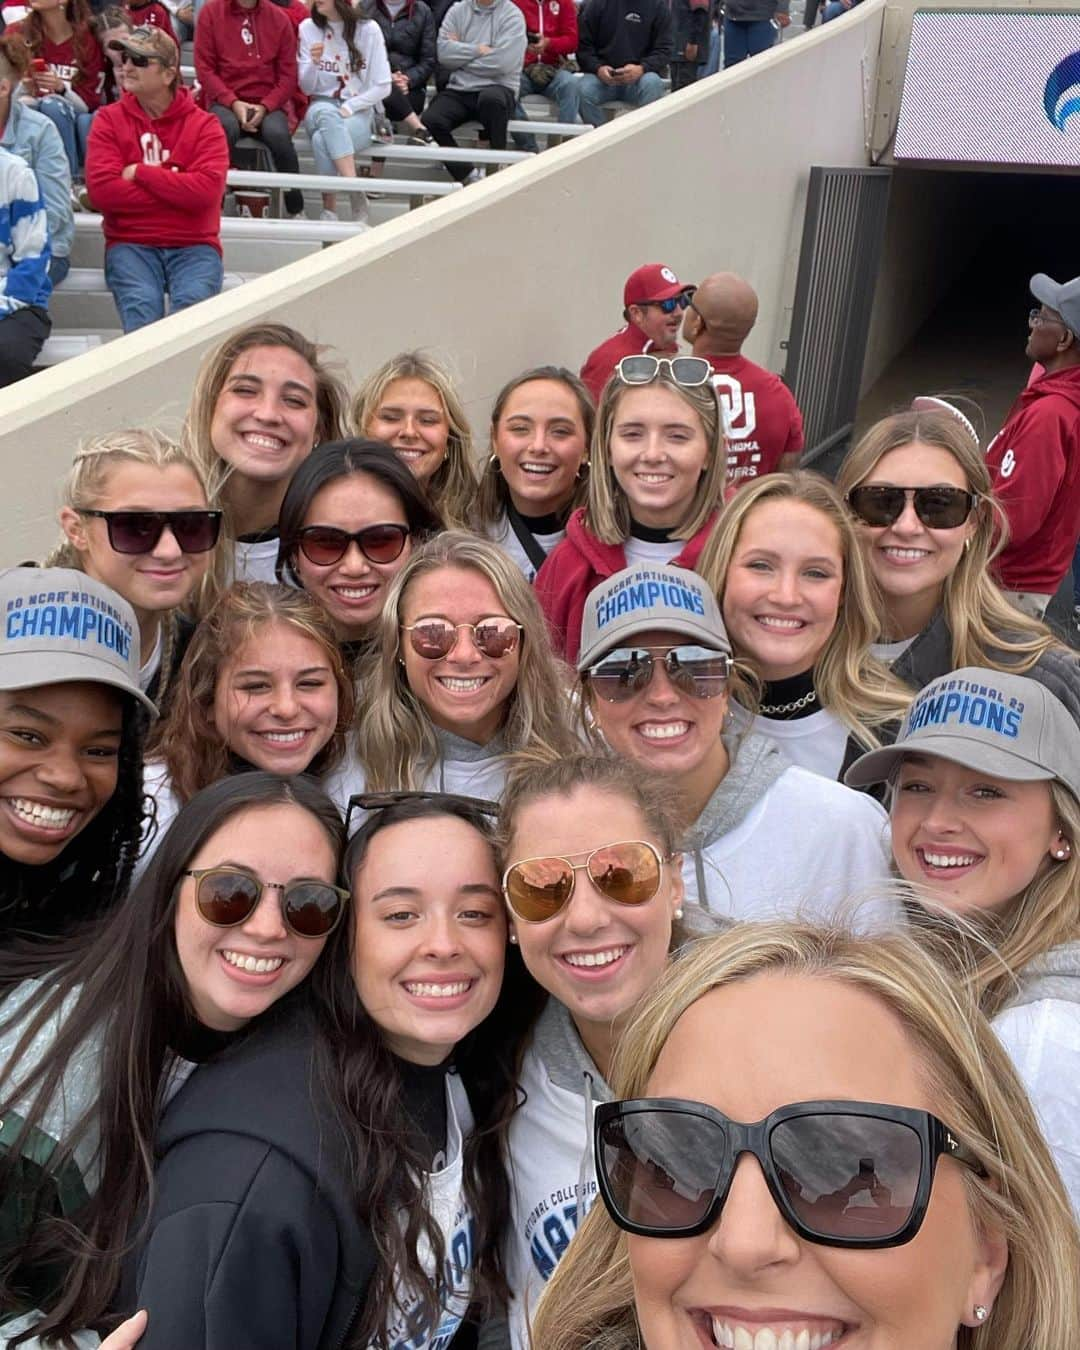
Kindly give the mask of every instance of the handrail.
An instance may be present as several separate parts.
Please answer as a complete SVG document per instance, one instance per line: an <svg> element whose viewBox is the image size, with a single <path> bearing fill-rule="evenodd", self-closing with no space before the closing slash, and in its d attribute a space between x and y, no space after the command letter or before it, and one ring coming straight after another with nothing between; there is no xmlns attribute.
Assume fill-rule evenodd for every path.
<svg viewBox="0 0 1080 1350"><path fill-rule="evenodd" d="M460 183L441 180L369 178L347 178L331 175L279 173L257 170L229 170L226 181L230 187L266 187L278 189L304 189L329 193L341 192L383 196L394 195L413 198L423 196L445 196L462 189Z"/></svg>
<svg viewBox="0 0 1080 1350"><path fill-rule="evenodd" d="M369 229L366 224L317 220L263 219L244 217L221 217L219 231L221 239L257 239L262 241L329 242L350 238ZM103 216L79 212L74 216L76 233L101 235L103 228Z"/></svg>

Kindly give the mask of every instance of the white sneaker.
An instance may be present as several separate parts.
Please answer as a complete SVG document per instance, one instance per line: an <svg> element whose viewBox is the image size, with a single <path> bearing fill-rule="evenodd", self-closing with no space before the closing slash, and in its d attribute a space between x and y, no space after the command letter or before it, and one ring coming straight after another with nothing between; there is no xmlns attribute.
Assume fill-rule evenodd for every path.
<svg viewBox="0 0 1080 1350"><path fill-rule="evenodd" d="M287 214L287 219L294 221L302 221L307 219L306 212L301 210L300 212Z"/></svg>
<svg viewBox="0 0 1080 1350"><path fill-rule="evenodd" d="M337 222L339 219L337 212L324 207L319 216L320 221L329 222Z"/></svg>
<svg viewBox="0 0 1080 1350"><path fill-rule="evenodd" d="M351 199L353 223L369 224L369 214L370 204L366 193L355 193L350 195Z"/></svg>
<svg viewBox="0 0 1080 1350"><path fill-rule="evenodd" d="M474 167L463 181L464 185L470 185L482 181L484 176L482 171L479 167Z"/></svg>

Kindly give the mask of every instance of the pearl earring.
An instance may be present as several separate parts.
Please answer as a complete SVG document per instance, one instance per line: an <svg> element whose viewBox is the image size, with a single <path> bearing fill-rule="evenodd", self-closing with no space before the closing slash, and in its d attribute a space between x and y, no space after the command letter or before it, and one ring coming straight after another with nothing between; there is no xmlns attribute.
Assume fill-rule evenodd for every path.
<svg viewBox="0 0 1080 1350"><path fill-rule="evenodd" d="M672 916L676 919L682 919L684 914L683 908L680 906L675 909Z"/></svg>
<svg viewBox="0 0 1080 1350"><path fill-rule="evenodd" d="M981 1323L988 1317L988 1309L982 1305L977 1305L974 1309L974 1317Z"/></svg>
<svg viewBox="0 0 1080 1350"><path fill-rule="evenodd" d="M1053 856L1059 861L1067 859L1069 855L1069 851L1066 847L1061 849L1055 850Z"/></svg>
<svg viewBox="0 0 1080 1350"><path fill-rule="evenodd" d="M509 936L509 941L511 945L517 945L518 940L515 934L511 933Z"/></svg>

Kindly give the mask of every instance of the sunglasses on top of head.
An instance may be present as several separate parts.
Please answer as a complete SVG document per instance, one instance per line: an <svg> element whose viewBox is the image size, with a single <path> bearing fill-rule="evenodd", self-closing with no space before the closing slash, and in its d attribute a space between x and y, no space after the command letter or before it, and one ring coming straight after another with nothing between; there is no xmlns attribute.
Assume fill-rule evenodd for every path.
<svg viewBox="0 0 1080 1350"><path fill-rule="evenodd" d="M584 672L596 695L606 702L618 703L630 700L651 685L657 665L662 664L670 684L680 692L699 699L712 699L724 693L731 670L731 659L726 653L692 644L674 646L626 646L611 651Z"/></svg>
<svg viewBox="0 0 1080 1350"><path fill-rule="evenodd" d="M978 500L975 493L953 486L904 487L889 485L861 485L851 489L847 495L847 501L853 512L866 524L879 527L892 525L901 517L910 496L917 517L925 527L941 529L955 528L965 523Z"/></svg>
<svg viewBox="0 0 1080 1350"><path fill-rule="evenodd" d="M658 357L650 353L643 353L623 357L615 367L615 374L626 385L644 385L655 381L665 368L673 382L685 388L692 388L707 385L712 378L713 370L709 361L704 358L691 356Z"/></svg>
<svg viewBox="0 0 1080 1350"><path fill-rule="evenodd" d="M693 290L686 290L674 296L661 300L648 300L636 302L639 307L657 307L665 314L671 315L675 310L683 311L692 303Z"/></svg>
<svg viewBox="0 0 1080 1350"><path fill-rule="evenodd" d="M157 546L165 529L169 528L183 553L197 553L209 551L218 542L222 518L221 510L137 511L113 511L82 509L77 513L85 517L98 518L105 520L109 545L115 552L132 555L151 553Z"/></svg>
<svg viewBox="0 0 1080 1350"><path fill-rule="evenodd" d="M492 659L500 659L512 653L518 646L523 626L507 616L493 616L482 618L475 623L453 623L436 615L418 618L414 624L401 626L403 631L409 634L410 645L416 654L425 659L436 660L447 656L456 645L458 632L462 629L469 630L474 646L484 655Z"/></svg>
<svg viewBox="0 0 1080 1350"><path fill-rule="evenodd" d="M756 1158L773 1199L786 1223L803 1239L823 1246L871 1249L904 1245L916 1236L927 1212L938 1157L949 1156L984 1178L987 1174L977 1157L932 1113L911 1108L853 1101L815 1101L782 1106L752 1125L734 1122L713 1107L688 1099L644 1098L599 1104L594 1117L594 1141L599 1189L612 1220L628 1233L657 1238L686 1238L707 1232L719 1220L739 1158L748 1152Z"/></svg>
<svg viewBox="0 0 1080 1350"><path fill-rule="evenodd" d="M278 892L282 919L289 930L299 937L316 938L327 936L338 924L351 895L348 891L332 884L312 879L299 879L286 883L268 883L237 867L221 866L212 868L185 870L182 875L196 880L196 906L201 917L212 926L224 928L239 926L248 920L260 903L265 890L272 889Z"/></svg>
<svg viewBox="0 0 1080 1350"><path fill-rule="evenodd" d="M401 556L410 534L409 527L397 523L373 524L352 533L335 527L317 525L305 527L298 532L297 541L300 550L309 562L317 566L329 566L338 562L344 557L352 543L356 544L364 558L373 563L382 564L393 562Z"/></svg>
<svg viewBox="0 0 1080 1350"><path fill-rule="evenodd" d="M573 863L571 857L551 856L524 859L510 865L503 875L503 893L515 917L525 923L543 923L554 917L565 907L574 892L578 871L586 871L594 887L608 899L621 905L640 906L653 899L660 887L664 858L654 844L637 840L603 845L586 853L583 862Z"/></svg>

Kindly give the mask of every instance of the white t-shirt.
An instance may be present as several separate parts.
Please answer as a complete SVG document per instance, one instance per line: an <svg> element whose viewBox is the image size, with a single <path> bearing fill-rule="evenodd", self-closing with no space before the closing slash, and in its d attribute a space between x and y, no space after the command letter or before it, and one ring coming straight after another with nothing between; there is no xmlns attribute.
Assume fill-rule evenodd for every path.
<svg viewBox="0 0 1080 1350"><path fill-rule="evenodd" d="M891 927L901 923L900 909L891 899L859 906L858 901L891 877L889 816L875 799L797 766L789 766L736 826L699 851L687 850L683 856L683 875L686 899L716 914L739 920L792 919L848 919L856 929ZM759 718L754 730L763 729Z"/></svg>
<svg viewBox="0 0 1080 1350"><path fill-rule="evenodd" d="M760 715L753 719L753 731L773 741L780 749L788 761L829 779L838 780L843 763L849 731L830 709L822 709L810 715L792 720L782 720ZM748 729L751 719L745 710L733 702L731 708L733 730L740 733Z"/></svg>
<svg viewBox="0 0 1080 1350"><path fill-rule="evenodd" d="M143 765L143 794L154 802L155 818L144 823L140 851L133 869L133 882L141 877L165 834L181 808L164 762L159 760L148 760Z"/></svg>
<svg viewBox="0 0 1080 1350"><path fill-rule="evenodd" d="M499 546L522 572L530 584L534 581L537 569L523 547L511 525L507 516L503 514L498 521L488 529L488 537ZM563 528L553 532L532 535L547 556L566 536L566 530Z"/></svg>
<svg viewBox="0 0 1080 1350"><path fill-rule="evenodd" d="M161 665L163 641L163 627L159 624L155 643L149 655L141 666L138 679L140 689L143 693L147 692Z"/></svg>
<svg viewBox="0 0 1080 1350"><path fill-rule="evenodd" d="M279 540L275 538L254 542L234 541L234 560L233 581L256 581L276 583L275 567L278 554Z"/></svg>
<svg viewBox="0 0 1080 1350"><path fill-rule="evenodd" d="M624 541L623 549L627 567L638 565L667 565L687 547L687 540L677 539L665 541L652 541L640 539L631 535Z"/></svg>

